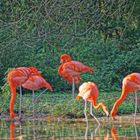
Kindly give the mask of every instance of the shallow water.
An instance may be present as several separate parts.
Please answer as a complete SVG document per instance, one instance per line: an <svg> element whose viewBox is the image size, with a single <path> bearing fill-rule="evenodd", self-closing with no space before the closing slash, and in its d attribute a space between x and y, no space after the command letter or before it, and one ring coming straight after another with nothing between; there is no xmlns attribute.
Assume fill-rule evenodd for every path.
<svg viewBox="0 0 140 140"><path fill-rule="evenodd" d="M117 123L109 123L111 122L104 123L100 126L97 125L97 123L92 121L87 124L85 123L87 122L79 121L61 121L49 122L45 120L30 120L26 121L23 121L19 123L19 122L0 121L0 140L9 140L7 139L14 140L33 140L31 139L38 140L124 140L122 139L136 140L140 139L140 124Z"/></svg>

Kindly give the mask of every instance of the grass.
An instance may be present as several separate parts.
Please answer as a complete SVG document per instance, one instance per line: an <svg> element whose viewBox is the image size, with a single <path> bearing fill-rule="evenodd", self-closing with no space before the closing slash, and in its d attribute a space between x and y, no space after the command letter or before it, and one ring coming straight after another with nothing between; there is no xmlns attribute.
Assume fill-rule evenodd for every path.
<svg viewBox="0 0 140 140"><path fill-rule="evenodd" d="M72 98L72 96L71 92L63 93L65 92L56 92L50 93L52 92L46 92L36 101L35 106L35 112L37 116L48 115L70 118L83 118L84 116L83 110L84 108L84 102L82 99L82 97L78 102L76 99ZM101 91L98 98L97 103L102 102L108 107L109 111L112 109L113 105L118 97L120 96L121 92L117 91L111 92L107 92ZM134 94L130 92L125 100L118 109L117 115L125 114L130 114L134 112L134 107L135 109L134 102ZM32 95L29 93L27 93L23 95L22 110L22 111L25 116L29 116L32 115ZM5 114L8 115L9 113L9 107L10 93L6 95L2 95L2 97L0 100L1 107L0 110L1 114ZM104 116L105 115L102 109L97 110L93 109L94 114L98 117ZM15 104L15 112L18 113L19 101L19 94L17 94L17 98ZM88 102L87 113L90 117L89 112L89 104ZM40 94L36 92L35 91L36 97ZM140 112L140 106L138 106L138 112Z"/></svg>

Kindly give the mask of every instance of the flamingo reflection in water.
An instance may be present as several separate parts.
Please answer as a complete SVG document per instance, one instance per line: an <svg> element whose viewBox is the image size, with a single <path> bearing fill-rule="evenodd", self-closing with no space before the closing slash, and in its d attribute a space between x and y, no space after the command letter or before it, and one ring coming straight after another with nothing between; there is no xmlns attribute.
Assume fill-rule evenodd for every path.
<svg viewBox="0 0 140 140"><path fill-rule="evenodd" d="M107 132L103 131L104 133L103 135L99 134L101 135L100 137L98 133L100 133L100 129L102 129L101 126L102 125L97 125L97 126L94 131L91 132L90 135L89 135L88 131L89 131L89 127L88 124L85 130L85 137L84 135L85 139L85 140L89 140L90 138L88 137L90 136L91 138L91 140L100 140L102 136L102 139L105 140L111 140L109 139L115 140L128 139L123 137L127 137L125 136L127 135L123 136L124 135L119 136L119 134L117 132L117 125L113 125L111 128L107 128ZM136 124L134 124L135 132L135 136L130 137L132 138L128 137L131 139L134 139L139 140L139 138ZM124 128L123 130L125 130ZM101 131L102 133L102 130Z"/></svg>

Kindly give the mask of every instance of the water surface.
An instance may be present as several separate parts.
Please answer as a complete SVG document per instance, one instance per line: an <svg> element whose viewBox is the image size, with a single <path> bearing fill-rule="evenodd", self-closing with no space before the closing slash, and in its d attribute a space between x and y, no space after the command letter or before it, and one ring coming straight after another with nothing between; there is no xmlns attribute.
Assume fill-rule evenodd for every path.
<svg viewBox="0 0 140 140"><path fill-rule="evenodd" d="M136 140L140 139L140 124L130 123L131 124L125 123L113 123L107 122L109 123L104 123L103 122L101 126L98 126L96 122L91 121L87 124L86 122L80 121L57 121L53 122L46 120L30 120L26 121L22 121L21 123L17 122L4 121L0 121L0 139L3 140L9 140L7 139L14 140L33 140L31 139L38 140L124 140L122 139Z"/></svg>

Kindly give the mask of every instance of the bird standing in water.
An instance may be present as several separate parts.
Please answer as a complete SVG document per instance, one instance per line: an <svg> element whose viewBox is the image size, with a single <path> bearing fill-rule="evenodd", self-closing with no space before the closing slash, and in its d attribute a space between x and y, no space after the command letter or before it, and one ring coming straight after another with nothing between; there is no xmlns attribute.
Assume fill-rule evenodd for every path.
<svg viewBox="0 0 140 140"><path fill-rule="evenodd" d="M97 104L97 101L96 103L98 96L98 89L95 83L91 82L86 82L82 84L79 88L79 92L77 96L76 97L77 100L79 100L81 96L83 98L85 102L84 113L86 121L87 122L88 122L86 112L87 102L88 100L91 104L90 109L90 113L95 119L100 126L100 123L97 118L93 115L92 110L92 106L96 109L102 108L105 113L107 116L109 115L107 107L102 103L103 102Z"/></svg>
<svg viewBox="0 0 140 140"><path fill-rule="evenodd" d="M39 88L43 88L43 87L48 89L52 92L53 91L51 86L42 76L34 75L32 76L30 76L26 82L22 84L22 87L28 89L28 90L32 90L33 96L32 100L33 104L33 118L34 116L34 91L41 89Z"/></svg>
<svg viewBox="0 0 140 140"><path fill-rule="evenodd" d="M81 79L80 74L81 74L85 72L93 73L93 69L88 66L85 65L80 62L72 60L70 56L67 54L63 54L62 56L61 54L60 61L61 65L59 66L58 71L59 75L63 77L67 82L72 83L72 95L74 96L75 87L75 83L78 84Z"/></svg>
<svg viewBox="0 0 140 140"><path fill-rule="evenodd" d="M139 89L140 91L140 73L132 73L128 75L123 79L122 86L122 91L121 95L117 101L115 103L112 109L110 115L111 113L111 117L115 120L115 116L118 108L121 103L123 102L129 92L135 92L135 117L136 119L137 105L137 93L136 93Z"/></svg>

